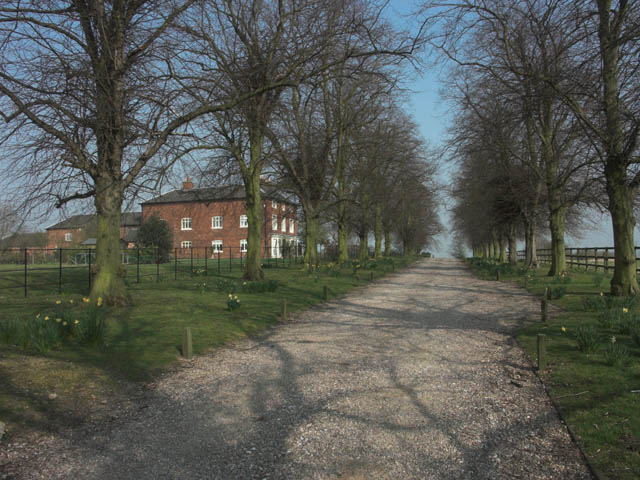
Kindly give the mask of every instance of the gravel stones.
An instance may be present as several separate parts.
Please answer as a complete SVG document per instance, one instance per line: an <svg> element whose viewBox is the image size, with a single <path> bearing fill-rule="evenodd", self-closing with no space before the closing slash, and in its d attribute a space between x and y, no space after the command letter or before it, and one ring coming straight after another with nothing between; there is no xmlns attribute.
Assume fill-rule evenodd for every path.
<svg viewBox="0 0 640 480"><path fill-rule="evenodd" d="M539 312L536 300L515 287L474 279L458 260L424 260L369 287L297 315L294 322L279 326L258 339L248 340L195 359L185 368L160 380L140 403L149 408L130 408L109 424L91 425L59 434L46 443L20 472L19 478L159 479L166 478L274 479L285 478L334 479L402 478L431 479L583 479L592 478L523 353L510 336L516 326Z"/></svg>

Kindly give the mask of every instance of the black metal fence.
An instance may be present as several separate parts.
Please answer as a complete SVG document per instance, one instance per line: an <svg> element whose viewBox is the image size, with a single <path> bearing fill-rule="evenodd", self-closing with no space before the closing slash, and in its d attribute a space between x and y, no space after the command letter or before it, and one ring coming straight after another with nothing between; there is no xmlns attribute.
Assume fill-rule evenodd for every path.
<svg viewBox="0 0 640 480"><path fill-rule="evenodd" d="M26 296L30 293L58 293L69 292L86 294L90 291L94 270L96 250L92 248L13 248L0 251L0 291L6 291L10 294ZM246 250L240 247L228 247L205 246L199 247L176 248L163 252L156 248L145 248L123 249L120 253L125 282L130 283L139 283L146 281L176 280L188 277L222 274L243 270L246 260ZM263 268L286 268L303 263L304 245L286 245L275 247L264 245L262 262ZM333 247L324 247L319 250L318 258L321 264L337 260L337 249ZM359 258L359 245L349 245L348 254L351 259Z"/></svg>

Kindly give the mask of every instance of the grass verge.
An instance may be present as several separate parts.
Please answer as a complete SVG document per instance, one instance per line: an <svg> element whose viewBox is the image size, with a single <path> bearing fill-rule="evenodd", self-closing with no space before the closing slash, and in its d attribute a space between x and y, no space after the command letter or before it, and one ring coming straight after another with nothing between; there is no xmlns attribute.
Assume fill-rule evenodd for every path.
<svg viewBox="0 0 640 480"><path fill-rule="evenodd" d="M111 414L110 404L128 402L143 385L177 365L180 358L183 329L188 326L192 330L194 354L201 354L213 348L264 330L279 320L282 299L286 299L288 314L307 308L324 300L324 285L328 287L329 297L339 296L384 274L407 265L413 259L402 257L364 263L354 263L343 267L327 264L310 273L301 265L290 265L286 268L265 268L266 281L247 285L241 279L241 269L219 275L213 272L206 276L195 273L193 277L180 277L176 280L166 275L158 282L131 283L129 287L133 302L132 306L125 309L113 309L107 312L105 336L99 344L85 345L69 335L52 349L40 352L5 343L0 345L0 420L7 424L7 434L2 441L13 440L21 436L80 423L88 419ZM82 296L76 293L59 295L44 290L32 291L28 297L2 294L0 321L49 316L54 317L58 301L72 309L82 307ZM230 311L227 304L229 292L238 297L241 307ZM82 291L85 276L78 276L78 285L70 284L71 291Z"/></svg>
<svg viewBox="0 0 640 480"><path fill-rule="evenodd" d="M547 277L547 265L531 271L518 267L507 266L476 259L471 261L472 268L481 277L494 280L499 269L501 281L512 282L524 287L530 292L541 297L547 287L552 291L552 305L559 308L547 323L536 322L516 332L517 339L532 359L536 361L536 340L538 334L545 334L549 341L547 349L548 367L539 373L548 391L575 435L585 454L598 473L605 478L627 480L640 478L640 344L634 342L631 324L638 322L640 302L631 299L616 299L607 295L610 276L601 272L571 270L563 277ZM577 342L583 335L593 335L596 346L593 351L579 351Z"/></svg>

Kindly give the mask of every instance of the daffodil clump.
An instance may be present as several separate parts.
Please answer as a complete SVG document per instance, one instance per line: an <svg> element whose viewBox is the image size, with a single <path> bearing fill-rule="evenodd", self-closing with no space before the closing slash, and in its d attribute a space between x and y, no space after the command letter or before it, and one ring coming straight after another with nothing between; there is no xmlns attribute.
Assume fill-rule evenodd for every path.
<svg viewBox="0 0 640 480"><path fill-rule="evenodd" d="M239 300L237 295L228 294L227 304L228 310L231 311L235 310L239 308L240 308L240 300Z"/></svg>
<svg viewBox="0 0 640 480"><path fill-rule="evenodd" d="M25 349L33 349L39 351L46 351L67 340L75 340L85 343L101 343L104 336L104 308L102 308L102 298L98 298L95 302L85 297L81 302L77 302L72 299L65 301L59 299L55 301L52 313L38 314L32 318L22 319L11 319L0 321L0 343L15 345Z"/></svg>

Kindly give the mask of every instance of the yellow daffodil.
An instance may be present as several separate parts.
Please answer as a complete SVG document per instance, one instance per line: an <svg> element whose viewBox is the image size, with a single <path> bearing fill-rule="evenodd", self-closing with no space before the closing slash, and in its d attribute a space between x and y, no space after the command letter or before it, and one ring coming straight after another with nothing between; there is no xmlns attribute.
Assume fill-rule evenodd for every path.
<svg viewBox="0 0 640 480"><path fill-rule="evenodd" d="M84 303L89 303L90 299L89 301L89 298L83 297L82 300Z"/></svg>
<svg viewBox="0 0 640 480"><path fill-rule="evenodd" d="M61 318L56 318L56 322L59 323L61 322Z"/></svg>
<svg viewBox="0 0 640 480"><path fill-rule="evenodd" d="M44 318L45 321L48 321L49 319L48 315L47 317L46 315Z"/></svg>
<svg viewBox="0 0 640 480"><path fill-rule="evenodd" d="M101 306L103 301L102 298L103 297L98 297L97 302L97 306Z"/></svg>
<svg viewBox="0 0 640 480"><path fill-rule="evenodd" d="M74 322L74 324L77 324L75 325L79 324L79 320L76 319Z"/></svg>
<svg viewBox="0 0 640 480"><path fill-rule="evenodd" d="M73 298L72 300L71 298L69 301L70 304L73 304L74 302Z"/></svg>
<svg viewBox="0 0 640 480"><path fill-rule="evenodd" d="M239 298L236 296L233 298L236 300Z"/></svg>
<svg viewBox="0 0 640 480"><path fill-rule="evenodd" d="M562 329L562 332L566 332L566 328L564 326L560 329Z"/></svg>
<svg viewBox="0 0 640 480"><path fill-rule="evenodd" d="M604 295L604 293L602 292L600 292L600 296L603 297Z"/></svg>
<svg viewBox="0 0 640 480"><path fill-rule="evenodd" d="M622 309L623 314L624 313L628 313L628 308L624 307Z"/></svg>
<svg viewBox="0 0 640 480"><path fill-rule="evenodd" d="M232 294L230 294L227 296L231 299L232 298Z"/></svg>
<svg viewBox="0 0 640 480"><path fill-rule="evenodd" d="M62 323L64 327L65 326L67 325L67 324L66 320L65 322Z"/></svg>
<svg viewBox="0 0 640 480"><path fill-rule="evenodd" d="M57 300L56 303L57 305L61 304L61 300Z"/></svg>

